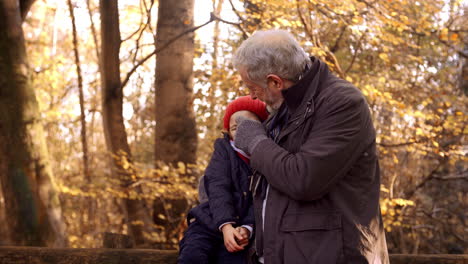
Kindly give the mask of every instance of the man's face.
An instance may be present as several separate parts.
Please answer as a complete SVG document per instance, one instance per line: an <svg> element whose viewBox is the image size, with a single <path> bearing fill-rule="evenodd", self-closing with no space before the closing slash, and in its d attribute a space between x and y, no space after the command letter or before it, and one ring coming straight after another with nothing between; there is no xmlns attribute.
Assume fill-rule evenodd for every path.
<svg viewBox="0 0 468 264"><path fill-rule="evenodd" d="M258 99L264 102L269 106L274 109L278 109L283 101L283 97L281 91L282 87L278 87L272 82L268 81L266 87L262 87L262 86L250 80L246 71L242 69L239 72L242 80L245 86L249 89L250 95L252 99Z"/></svg>

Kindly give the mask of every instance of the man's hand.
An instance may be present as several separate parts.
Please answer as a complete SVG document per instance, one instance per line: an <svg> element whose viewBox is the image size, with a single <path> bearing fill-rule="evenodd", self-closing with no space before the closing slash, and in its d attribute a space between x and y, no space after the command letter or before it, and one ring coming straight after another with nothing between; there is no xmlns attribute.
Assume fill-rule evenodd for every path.
<svg viewBox="0 0 468 264"><path fill-rule="evenodd" d="M236 147L242 150L250 155L253 151L257 145L261 141L268 138L267 134L263 125L258 121L248 119L240 115L236 120L238 125L236 133L235 144Z"/></svg>
<svg viewBox="0 0 468 264"><path fill-rule="evenodd" d="M227 250L232 253L232 252L236 252L244 249L244 247L238 244L236 240L241 241L243 237L239 232L239 231L235 229L232 225L233 224L227 224L222 227L221 232L222 230L224 240L224 244Z"/></svg>
<svg viewBox="0 0 468 264"><path fill-rule="evenodd" d="M240 234L242 237L242 239L241 240L237 240L238 244L243 247L247 246L249 242L250 232L247 228L243 227L237 227L236 229Z"/></svg>

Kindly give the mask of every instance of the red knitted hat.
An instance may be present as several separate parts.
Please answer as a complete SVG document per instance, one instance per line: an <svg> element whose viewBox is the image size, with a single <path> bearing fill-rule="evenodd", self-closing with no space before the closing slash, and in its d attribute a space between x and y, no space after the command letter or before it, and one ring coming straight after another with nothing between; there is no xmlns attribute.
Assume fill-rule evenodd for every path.
<svg viewBox="0 0 468 264"><path fill-rule="evenodd" d="M253 99L249 96L242 96L229 103L226 109L225 114L223 119L224 123L224 129L229 131L229 124L231 116L235 113L239 111L249 111L253 113L259 117L260 121L266 120L268 116L268 112L267 112L265 103L257 99Z"/></svg>

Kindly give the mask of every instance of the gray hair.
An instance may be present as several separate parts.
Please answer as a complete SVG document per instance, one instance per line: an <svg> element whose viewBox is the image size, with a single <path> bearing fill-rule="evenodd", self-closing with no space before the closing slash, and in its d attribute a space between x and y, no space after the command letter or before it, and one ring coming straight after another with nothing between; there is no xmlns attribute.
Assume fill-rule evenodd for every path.
<svg viewBox="0 0 468 264"><path fill-rule="evenodd" d="M311 64L309 57L291 34L283 30L269 30L265 31L258 31L242 43L235 53L233 59L233 65L237 70L244 69L251 80L255 82L266 83L266 76L270 74L275 74L282 78L295 82L299 80L302 73L307 65Z"/></svg>

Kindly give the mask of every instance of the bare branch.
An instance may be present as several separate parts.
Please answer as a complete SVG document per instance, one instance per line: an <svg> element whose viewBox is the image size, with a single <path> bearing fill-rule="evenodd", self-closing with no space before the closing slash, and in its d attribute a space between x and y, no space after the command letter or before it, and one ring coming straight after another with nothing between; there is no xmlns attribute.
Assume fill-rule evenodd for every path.
<svg viewBox="0 0 468 264"><path fill-rule="evenodd" d="M303 24L305 32L309 37L313 42L315 38L314 37L308 26L300 9L299 2L299 0L296 0L296 7L298 15L302 24ZM314 44L315 46L315 43Z"/></svg>
<svg viewBox="0 0 468 264"><path fill-rule="evenodd" d="M211 16L214 19L227 24L232 25L233 25L239 28L239 29L243 34L243 38L246 39L247 39L249 35L242 27L241 23L236 23L228 21L225 20L212 13Z"/></svg>
<svg viewBox="0 0 468 264"><path fill-rule="evenodd" d="M92 15L91 7L90 4L90 0L86 0L87 7L90 20L92 34L93 40L95 44L95 48L96 56L98 63L98 67L100 63L100 56L99 45L98 41L97 36L95 25Z"/></svg>
<svg viewBox="0 0 468 264"><path fill-rule="evenodd" d="M377 143L377 145L388 148L397 147L405 146L409 145L422 143L427 141L429 139L422 139L420 140L411 140L407 142L397 143L393 144L381 143Z"/></svg>
<svg viewBox="0 0 468 264"><path fill-rule="evenodd" d="M435 179L442 180L449 180L464 179L468 179L468 170L466 170L457 174L452 174L444 176L436 176L432 177Z"/></svg>
<svg viewBox="0 0 468 264"><path fill-rule="evenodd" d="M212 16L209 21L201 25L194 27L183 32L171 39L163 45L161 47L157 48L152 52L146 56L142 59L138 61L138 63L134 65L132 69L128 72L125 78L122 82L121 88L122 87L123 89L128 82L131 76L137 69L137 68L143 64L154 55L168 47L174 42L180 38L187 34L195 31L202 27L203 27L214 21L214 17Z"/></svg>
<svg viewBox="0 0 468 264"><path fill-rule="evenodd" d="M345 24L342 28L340 34L336 40L334 45L333 46L330 50L333 54L334 53L339 50L339 44L346 31L348 25Z"/></svg>
<svg viewBox="0 0 468 264"><path fill-rule="evenodd" d="M351 69L353 65L361 47L362 41L366 35L367 31L363 33L361 37L360 37L356 46L355 53L354 51L353 57L350 63L345 71L345 74L347 74Z"/></svg>
<svg viewBox="0 0 468 264"><path fill-rule="evenodd" d="M243 23L245 23L245 19L240 15L238 11L235 7L232 2L232 0L229 0L230 6L231 4L232 9L234 12L242 22Z"/></svg>
<svg viewBox="0 0 468 264"><path fill-rule="evenodd" d="M440 163L427 175L429 176L424 177L422 181L418 184L411 190L407 192L406 193L406 199L411 199L414 194L415 194L417 190L421 189L426 183L433 179L436 173L440 167L441 165L441 163Z"/></svg>
<svg viewBox="0 0 468 264"><path fill-rule="evenodd" d="M341 78L345 78L345 74L341 68L341 67L335 55L328 48L323 46L320 40L320 37L313 33L312 29L310 28L308 23L305 20L304 16L301 11L300 9L299 0L296 0L296 6L297 12L301 22L303 25L307 35L311 40L314 46L321 49L325 52L326 56L325 55L325 60L333 65L336 72ZM310 8L309 11L311 12Z"/></svg>

